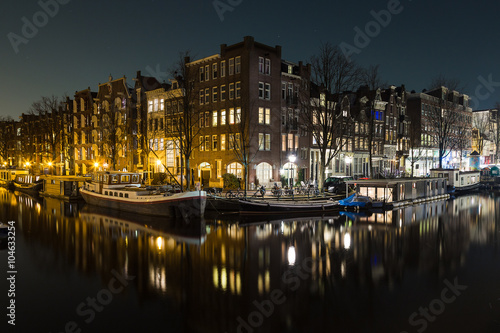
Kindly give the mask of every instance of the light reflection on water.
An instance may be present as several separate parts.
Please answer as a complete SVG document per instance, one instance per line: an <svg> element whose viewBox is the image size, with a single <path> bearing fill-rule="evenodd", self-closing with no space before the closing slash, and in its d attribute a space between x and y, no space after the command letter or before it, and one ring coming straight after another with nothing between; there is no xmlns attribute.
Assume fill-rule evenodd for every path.
<svg viewBox="0 0 500 333"><path fill-rule="evenodd" d="M498 288L500 200L485 196L473 195L380 213L331 215L327 217L291 218L261 221L241 219L237 216L207 217L202 220L180 221L124 213L46 198L37 202L26 196L12 194L0 188L0 221L14 220L18 222L18 264L44 277L54 288L48 301L44 292L19 290L19 298L31 300L20 306L23 314L38 320L20 322L27 330L36 322L37 331L61 331L66 321L75 320L84 331L158 331L162 328L190 332L235 332L243 321L256 325L249 327L259 332L417 331L408 321L409 315L439 296L445 279L452 281L456 276L470 289L428 329L445 331L464 328L462 321L475 307L486 308L493 300L484 290ZM87 324L73 310L85 298L96 294L110 280L112 269L134 279L131 286L105 309L94 322ZM495 328L494 316L499 309L493 304L491 310L476 314L477 321L489 328ZM41 315L37 304L50 304L61 315L57 321ZM258 307L279 293L285 301L274 304L268 315ZM45 285L33 276L20 277L21 285ZM137 322L134 313L145 316L149 319ZM81 290L73 295L64 290Z"/></svg>

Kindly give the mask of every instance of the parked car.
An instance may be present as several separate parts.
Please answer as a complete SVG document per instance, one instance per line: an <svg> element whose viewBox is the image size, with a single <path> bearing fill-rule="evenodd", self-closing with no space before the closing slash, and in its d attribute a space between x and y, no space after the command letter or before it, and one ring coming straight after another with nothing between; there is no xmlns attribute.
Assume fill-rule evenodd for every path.
<svg viewBox="0 0 500 333"><path fill-rule="evenodd" d="M324 182L324 190L327 192L335 194L341 194L346 192L346 186L345 182L347 181L354 180L354 178L350 176L332 176L327 178Z"/></svg>

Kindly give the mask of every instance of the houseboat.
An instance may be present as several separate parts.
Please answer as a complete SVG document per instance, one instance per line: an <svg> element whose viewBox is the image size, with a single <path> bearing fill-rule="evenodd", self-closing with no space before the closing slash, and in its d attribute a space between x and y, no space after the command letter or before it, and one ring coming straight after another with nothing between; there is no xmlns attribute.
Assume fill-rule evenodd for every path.
<svg viewBox="0 0 500 333"><path fill-rule="evenodd" d="M41 196L50 197L66 200L75 200L82 199L79 189L83 186L85 181L91 180L91 177L77 176L63 176L47 175L41 177L43 183L43 187L40 193Z"/></svg>
<svg viewBox="0 0 500 333"><path fill-rule="evenodd" d="M436 177L445 178L448 183L447 189L449 193L463 193L469 191L477 190L480 186L481 172L479 171L461 171L457 169L430 169L430 177Z"/></svg>
<svg viewBox="0 0 500 333"><path fill-rule="evenodd" d="M377 203L377 208L383 208L390 209L406 205L410 205L427 201L447 199L449 195L447 192L447 182L445 178L397 178L393 179L370 179L346 181L346 188L354 188L356 196L367 197L373 202ZM370 209L374 205L363 205Z"/></svg>
<svg viewBox="0 0 500 333"><path fill-rule="evenodd" d="M28 175L30 171L23 169L0 169L0 186L14 191L13 182L19 174L20 175Z"/></svg>
<svg viewBox="0 0 500 333"><path fill-rule="evenodd" d="M86 181L80 190L80 194L87 203L92 205L111 208L123 211L128 211L142 214L162 216L187 218L192 217L203 217L206 203L206 191L199 191L176 193L172 193L159 189L151 189L141 186L142 178L140 173L107 171L93 173L91 181Z"/></svg>
<svg viewBox="0 0 500 333"><path fill-rule="evenodd" d="M39 195L39 193L43 186L43 181L41 180L39 175L24 174L20 174L15 177L13 183L12 181L13 190L25 193L30 195L37 196Z"/></svg>

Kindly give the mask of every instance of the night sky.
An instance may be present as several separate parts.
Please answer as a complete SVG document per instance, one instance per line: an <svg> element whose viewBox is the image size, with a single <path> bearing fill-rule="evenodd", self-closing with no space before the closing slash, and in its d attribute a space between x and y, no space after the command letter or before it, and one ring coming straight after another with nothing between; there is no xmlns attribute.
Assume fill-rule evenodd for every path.
<svg viewBox="0 0 500 333"><path fill-rule="evenodd" d="M66 94L73 98L74 92L89 87L96 92L99 82L106 82L110 73L115 79L126 75L131 86L137 70L162 80L168 80L168 73L180 52L189 50L199 58L219 53L221 44L237 44L247 35L254 36L256 41L273 46L280 44L283 48L282 58L293 62L306 61L317 51L321 42L349 45L358 48L352 59L364 66L379 64L383 80L394 85L406 84L407 90L421 91L440 73L446 77L459 79L467 94L474 98L473 107L477 109L494 107L500 99L499 40L498 15L500 11L500 1L488 0L479 2L465 1L394 0L386 1L277 1L247 0L107 1L59 0L57 10L53 5L56 0L27 1L2 1L0 19L1 45L0 115L17 117L28 110L30 104L43 96ZM372 29L368 41L355 40L355 27L364 32L367 26ZM382 25L376 21L373 14L383 10L391 17L381 15ZM36 31L24 28L26 21L39 24ZM51 4L46 15L42 3ZM215 10L214 3L227 9Z"/></svg>

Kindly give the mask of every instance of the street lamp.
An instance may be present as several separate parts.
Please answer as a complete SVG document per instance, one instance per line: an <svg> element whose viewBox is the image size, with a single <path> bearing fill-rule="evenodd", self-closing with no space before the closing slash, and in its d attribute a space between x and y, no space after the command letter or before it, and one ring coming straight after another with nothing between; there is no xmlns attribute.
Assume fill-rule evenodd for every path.
<svg viewBox="0 0 500 333"><path fill-rule="evenodd" d="M288 157L290 164L290 168L289 183L289 189L290 187L290 178L293 186L293 164L294 164L296 160L296 156L292 154Z"/></svg>
<svg viewBox="0 0 500 333"><path fill-rule="evenodd" d="M352 161L352 157L351 156L347 156L345 157L346 169L346 176L350 176L350 165Z"/></svg>

